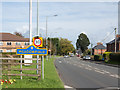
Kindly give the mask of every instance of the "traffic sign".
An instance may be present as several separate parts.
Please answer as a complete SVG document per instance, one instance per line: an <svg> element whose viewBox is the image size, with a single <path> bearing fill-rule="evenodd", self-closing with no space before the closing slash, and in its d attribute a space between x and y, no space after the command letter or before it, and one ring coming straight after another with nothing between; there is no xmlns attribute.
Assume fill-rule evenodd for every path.
<svg viewBox="0 0 120 90"><path fill-rule="evenodd" d="M33 45L37 47L42 47L43 45L43 38L41 37L34 37L33 40Z"/></svg>
<svg viewBox="0 0 120 90"><path fill-rule="evenodd" d="M19 55L47 55L48 54L48 50L45 48L40 48L40 49L35 47L34 45L31 45L26 48L17 48L17 50L16 54Z"/></svg>

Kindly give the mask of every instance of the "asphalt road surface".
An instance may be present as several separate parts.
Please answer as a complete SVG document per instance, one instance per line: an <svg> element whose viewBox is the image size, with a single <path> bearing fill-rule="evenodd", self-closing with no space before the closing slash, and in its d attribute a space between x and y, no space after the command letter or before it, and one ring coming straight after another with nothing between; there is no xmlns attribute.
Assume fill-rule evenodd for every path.
<svg viewBox="0 0 120 90"><path fill-rule="evenodd" d="M61 57L62 58L58 58L55 62L55 66L62 81L63 81L66 88L74 88L72 89L79 88L93 88L94 90L98 89L99 90L107 90L105 89L118 90L115 88L118 88L118 79L120 79L120 76L118 74L118 68L116 67L109 66L100 64L92 63L88 61L82 60L78 59L80 58L75 57L71 57L67 58Z"/></svg>

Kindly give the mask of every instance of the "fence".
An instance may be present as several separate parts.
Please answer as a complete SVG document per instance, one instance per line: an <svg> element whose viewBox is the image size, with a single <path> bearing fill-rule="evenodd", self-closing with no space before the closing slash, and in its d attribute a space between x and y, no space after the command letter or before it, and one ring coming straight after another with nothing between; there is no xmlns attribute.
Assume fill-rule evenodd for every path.
<svg viewBox="0 0 120 90"><path fill-rule="evenodd" d="M1 75L7 75L10 80L10 76L21 76L21 80L22 78L22 76L35 76L36 77L37 75L39 81L41 78L41 59L39 58L40 59L34 58L0 58L1 61L2 59L2 62L0 62L0 65L6 65L7 67L8 68L3 67L0 69L5 70L9 71L8 72L4 74ZM36 74L24 74L23 75L22 70L31 70L29 71L34 70L38 71L38 73ZM22 65L38 65L38 68L34 69L36 68L22 68ZM34 61L38 60L38 63L22 63L23 60L27 60L25 59L29 60L33 60ZM20 74L13 74L12 75L11 70L20 70ZM12 68L11 65L20 65L20 68ZM14 62L13 62L11 61L16 61ZM8 62L3 62L6 61ZM19 62L15 62L17 61Z"/></svg>

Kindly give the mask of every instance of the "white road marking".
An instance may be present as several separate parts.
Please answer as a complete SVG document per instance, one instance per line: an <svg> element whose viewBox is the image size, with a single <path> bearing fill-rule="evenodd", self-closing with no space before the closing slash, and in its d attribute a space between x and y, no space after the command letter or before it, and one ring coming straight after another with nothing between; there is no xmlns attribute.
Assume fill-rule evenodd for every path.
<svg viewBox="0 0 120 90"><path fill-rule="evenodd" d="M73 88L73 87L65 85L64 84L64 88Z"/></svg>
<svg viewBox="0 0 120 90"><path fill-rule="evenodd" d="M86 67L85 69L89 70L93 70L91 69Z"/></svg>
<svg viewBox="0 0 120 90"><path fill-rule="evenodd" d="M82 61L83 63L79 63L75 61L74 62L70 62L73 60L69 61L71 60L67 61L69 60L65 60L66 63L74 65L79 67L82 68L89 70L93 70L94 71L102 74L106 74L115 78L120 78L120 76L116 74L112 74L109 72L105 70L99 69L90 65L86 64L83 64L85 61ZM107 65L106 67L108 67ZM70 59L71 59L71 58L70 57ZM112 67L111 66L111 68L112 68Z"/></svg>
<svg viewBox="0 0 120 90"><path fill-rule="evenodd" d="M109 73L111 72L105 71L103 72L108 73Z"/></svg>
<svg viewBox="0 0 120 90"><path fill-rule="evenodd" d="M119 76L116 74L111 74L109 75L116 78L120 78L120 76Z"/></svg>
<svg viewBox="0 0 120 90"><path fill-rule="evenodd" d="M104 74L105 73L98 70L96 70L94 71L100 73Z"/></svg>
<svg viewBox="0 0 120 90"><path fill-rule="evenodd" d="M61 63L61 61L58 62Z"/></svg>

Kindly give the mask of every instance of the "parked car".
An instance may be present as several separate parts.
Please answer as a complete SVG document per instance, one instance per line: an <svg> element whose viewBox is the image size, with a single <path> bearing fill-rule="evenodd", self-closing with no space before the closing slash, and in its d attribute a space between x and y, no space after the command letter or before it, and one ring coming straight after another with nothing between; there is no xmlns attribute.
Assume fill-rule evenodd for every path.
<svg viewBox="0 0 120 90"><path fill-rule="evenodd" d="M85 56L83 56L83 60L91 60L91 57L87 55Z"/></svg>
<svg viewBox="0 0 120 90"><path fill-rule="evenodd" d="M79 53L77 56L78 57L80 57Z"/></svg>
<svg viewBox="0 0 120 90"><path fill-rule="evenodd" d="M64 55L64 58L68 58L69 56L68 55Z"/></svg>
<svg viewBox="0 0 120 90"><path fill-rule="evenodd" d="M74 57L74 54L71 54L70 57Z"/></svg>

